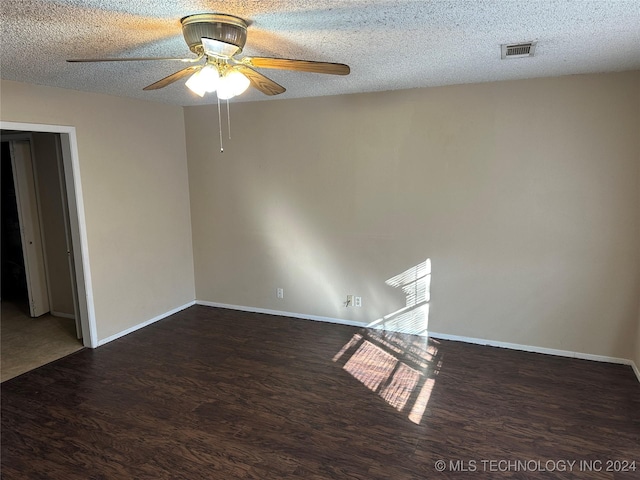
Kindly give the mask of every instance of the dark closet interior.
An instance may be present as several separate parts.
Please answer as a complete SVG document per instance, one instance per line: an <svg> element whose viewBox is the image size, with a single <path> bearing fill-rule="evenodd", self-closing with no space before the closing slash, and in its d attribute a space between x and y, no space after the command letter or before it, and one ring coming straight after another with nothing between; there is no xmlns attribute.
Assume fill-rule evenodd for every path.
<svg viewBox="0 0 640 480"><path fill-rule="evenodd" d="M0 193L1 201L1 242L0 246L1 254L1 299L10 301L27 304L28 298L26 275L20 232L16 193L14 184L9 142L1 142L1 189Z"/></svg>

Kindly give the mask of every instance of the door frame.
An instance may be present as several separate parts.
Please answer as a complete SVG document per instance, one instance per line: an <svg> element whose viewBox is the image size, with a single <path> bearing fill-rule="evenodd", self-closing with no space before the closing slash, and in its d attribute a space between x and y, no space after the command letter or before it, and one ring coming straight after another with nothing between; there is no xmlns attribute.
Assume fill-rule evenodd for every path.
<svg viewBox="0 0 640 480"><path fill-rule="evenodd" d="M55 133L60 134L65 181L67 189L67 198L72 240L78 298L79 313L84 346L90 348L96 348L98 343L88 245L88 241L82 190L76 130L73 126L52 125L14 122L0 121L0 129L18 131L22 133L34 132Z"/></svg>

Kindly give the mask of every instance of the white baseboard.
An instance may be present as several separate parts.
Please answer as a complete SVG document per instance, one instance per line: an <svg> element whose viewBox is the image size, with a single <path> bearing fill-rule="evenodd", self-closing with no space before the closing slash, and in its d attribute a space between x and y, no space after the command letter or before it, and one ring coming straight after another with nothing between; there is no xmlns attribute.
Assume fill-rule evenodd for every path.
<svg viewBox="0 0 640 480"><path fill-rule="evenodd" d="M477 344L530 352L566 357L596 361L610 363L622 364L634 366L634 362L632 360L615 357L606 356L570 351L512 343L477 338L446 334L434 332L429 332L429 336L436 339L459 341L467 343Z"/></svg>
<svg viewBox="0 0 640 480"><path fill-rule="evenodd" d="M97 345L98 347L110 342L135 331L140 329L165 318L169 316L179 312L193 305L197 302L193 301L188 303L164 313L146 321L103 339L99 340Z"/></svg>
<svg viewBox="0 0 640 480"><path fill-rule="evenodd" d="M366 327L366 324L349 320L320 316L296 313L292 312L273 310L254 307L249 307L229 304L225 304L214 302L196 300L195 304L206 306L229 309L254 313L260 313L309 320L331 323L341 324L350 326L361 327Z"/></svg>
<svg viewBox="0 0 640 480"><path fill-rule="evenodd" d="M631 365L638 380L640 383L640 370L636 364L632 360Z"/></svg>
<svg viewBox="0 0 640 480"><path fill-rule="evenodd" d="M49 312L52 316L57 317L72 319L75 319L75 315L71 314L54 311L51 311Z"/></svg>

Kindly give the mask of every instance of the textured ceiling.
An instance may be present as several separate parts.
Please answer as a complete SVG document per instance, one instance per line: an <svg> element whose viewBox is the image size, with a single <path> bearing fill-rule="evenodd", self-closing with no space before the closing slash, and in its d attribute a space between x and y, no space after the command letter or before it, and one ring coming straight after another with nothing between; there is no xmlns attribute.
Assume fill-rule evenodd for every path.
<svg viewBox="0 0 640 480"><path fill-rule="evenodd" d="M183 105L215 103L215 94L200 98L190 93L182 80L158 91L142 91L143 87L185 66L176 62L66 63L66 58L176 56L188 56L189 52L181 34L180 18L193 13L216 12L240 16L250 22L245 55L272 56L347 63L352 71L347 77L262 69L263 73L288 89L279 97L267 97L252 89L233 101L305 97L573 74L640 69L640 0L487 0L483 1L371 0L261 1L149 0L4 0L0 3L1 49L0 75L4 79ZM538 40L534 58L500 60L500 44Z"/></svg>

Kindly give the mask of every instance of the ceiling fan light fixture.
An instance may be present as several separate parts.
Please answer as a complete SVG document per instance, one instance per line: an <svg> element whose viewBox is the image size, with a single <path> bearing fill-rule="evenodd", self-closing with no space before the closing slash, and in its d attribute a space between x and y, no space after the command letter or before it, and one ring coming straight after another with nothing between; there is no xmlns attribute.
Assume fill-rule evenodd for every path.
<svg viewBox="0 0 640 480"><path fill-rule="evenodd" d="M242 50L241 48L235 45L213 39L203 37L201 39L204 51L206 55L209 55L222 58L229 58L235 55Z"/></svg>
<svg viewBox="0 0 640 480"><path fill-rule="evenodd" d="M248 78L240 72L236 70L230 70L221 77L218 86L217 94L219 99L223 100L227 100L243 93L247 89L250 84L250 82Z"/></svg>
<svg viewBox="0 0 640 480"><path fill-rule="evenodd" d="M240 52L245 45L247 33L247 22L241 18L226 14L212 13L204 13L187 16L181 19L183 35L191 51L197 54L201 53L203 49L202 38L212 39L236 46Z"/></svg>
<svg viewBox="0 0 640 480"><path fill-rule="evenodd" d="M198 81L198 76L199 72L197 72L189 78L185 84L191 91L201 97L203 97L206 91L202 82Z"/></svg>
<svg viewBox="0 0 640 480"><path fill-rule="evenodd" d="M232 70L223 77L225 81L231 84L231 88L236 96L241 94L246 91L250 84L250 80L241 72L236 70Z"/></svg>
<svg viewBox="0 0 640 480"><path fill-rule="evenodd" d="M220 76L218 70L215 66L211 65L207 65L201 69L200 74L201 81L205 84L206 92L214 92L217 88L220 80Z"/></svg>
<svg viewBox="0 0 640 480"><path fill-rule="evenodd" d="M203 97L206 92L214 92L218 87L220 83L220 76L216 67L212 65L205 65L204 67L190 77L185 84L190 90L201 97Z"/></svg>
<svg viewBox="0 0 640 480"><path fill-rule="evenodd" d="M230 99L235 96L231 84L225 81L223 76L221 80L217 93L218 98L222 100L226 100Z"/></svg>

